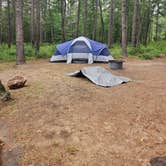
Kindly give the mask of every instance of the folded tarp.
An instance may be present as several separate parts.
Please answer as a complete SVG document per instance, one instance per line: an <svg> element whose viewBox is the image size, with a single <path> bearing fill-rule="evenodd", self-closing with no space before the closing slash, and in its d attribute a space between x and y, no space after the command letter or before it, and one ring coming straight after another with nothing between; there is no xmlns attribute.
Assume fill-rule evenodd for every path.
<svg viewBox="0 0 166 166"><path fill-rule="evenodd" d="M91 67L84 67L81 69L72 73L67 74L70 76L81 77L85 77L87 78L95 84L101 86L105 87L109 87L117 85L131 81L129 78L124 77L120 76L116 76L112 74L104 68L99 66L95 66Z"/></svg>

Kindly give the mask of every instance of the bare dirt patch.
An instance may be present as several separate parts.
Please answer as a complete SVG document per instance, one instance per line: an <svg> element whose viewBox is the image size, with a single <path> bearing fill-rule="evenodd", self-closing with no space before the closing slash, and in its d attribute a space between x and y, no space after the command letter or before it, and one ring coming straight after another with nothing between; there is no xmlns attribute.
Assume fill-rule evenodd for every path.
<svg viewBox="0 0 166 166"><path fill-rule="evenodd" d="M68 65L64 63L57 64L51 63L41 60L29 62L25 65L17 67L13 67L10 63L8 67L0 71L0 79L5 83L15 75L24 75L27 79L27 87L18 90L10 91L14 100L11 102L0 107L0 119L8 125L10 129L10 136L13 142L12 145L18 145L22 147L24 152L20 166L61 166L59 165L68 166L106 166L110 165L117 166L141 166L148 166L151 158L157 156L166 155L166 74L166 58L144 61L136 59L127 59L123 70L116 71L112 71L114 74L121 75L131 78L132 82L109 88L105 88L94 85L86 79L80 78L74 78L66 76L65 73L77 70L84 66L89 66L86 64L74 64ZM108 69L108 65L104 64L93 64L94 66L99 65Z"/></svg>

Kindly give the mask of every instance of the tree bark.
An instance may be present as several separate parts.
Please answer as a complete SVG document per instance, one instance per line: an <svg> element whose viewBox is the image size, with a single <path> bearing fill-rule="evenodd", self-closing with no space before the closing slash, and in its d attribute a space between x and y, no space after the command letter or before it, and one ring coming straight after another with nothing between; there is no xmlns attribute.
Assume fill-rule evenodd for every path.
<svg viewBox="0 0 166 166"><path fill-rule="evenodd" d="M65 29L66 23L66 0L61 0L61 22L62 36L62 41L65 41L66 37L66 27Z"/></svg>
<svg viewBox="0 0 166 166"><path fill-rule="evenodd" d="M55 29L51 28L51 41L53 44L54 40L54 30Z"/></svg>
<svg viewBox="0 0 166 166"><path fill-rule="evenodd" d="M54 23L52 19L53 18L51 8L51 4L50 0L48 2L48 8L50 20L49 22L50 32L50 39L53 44L54 41L54 26L53 25Z"/></svg>
<svg viewBox="0 0 166 166"><path fill-rule="evenodd" d="M80 10L81 4L81 0L78 0L78 7L77 12L76 25L76 32L75 36L78 37L79 29L80 15Z"/></svg>
<svg viewBox="0 0 166 166"><path fill-rule="evenodd" d="M11 46L11 29L10 16L10 0L7 0L7 40L8 48L12 47Z"/></svg>
<svg viewBox="0 0 166 166"><path fill-rule="evenodd" d="M158 41L158 29L159 25L158 27L159 23L159 13L160 9L159 2L157 2L157 7L156 20L156 27L155 32L156 30L155 34L156 32L155 36L155 40Z"/></svg>
<svg viewBox="0 0 166 166"><path fill-rule="evenodd" d="M98 8L98 0L95 0L95 2L94 7L95 5L94 10L94 15L93 28L93 39L96 40L97 28L97 22Z"/></svg>
<svg viewBox="0 0 166 166"><path fill-rule="evenodd" d="M44 24L40 23L40 45L43 41L43 25Z"/></svg>
<svg viewBox="0 0 166 166"><path fill-rule="evenodd" d="M127 57L127 20L126 5L126 0L122 0L122 56Z"/></svg>
<svg viewBox="0 0 166 166"><path fill-rule="evenodd" d="M142 23L142 31L140 35L142 38L142 42L146 47L148 40L148 36L150 31L151 21L152 16L154 12L154 9L152 7L152 1L150 0L148 0L148 4L146 5L148 5L146 10L145 12L144 21Z"/></svg>
<svg viewBox="0 0 166 166"><path fill-rule="evenodd" d="M137 46L137 31L138 33L137 29L138 27L137 26L138 16L138 12L139 0L135 0L134 3L134 13L132 23L132 46L135 47Z"/></svg>
<svg viewBox="0 0 166 166"><path fill-rule="evenodd" d="M35 39L34 40L35 32L35 4L34 0L31 0L31 42L33 47L34 47Z"/></svg>
<svg viewBox="0 0 166 166"><path fill-rule="evenodd" d="M16 64L18 65L23 64L25 63L24 50L24 43L23 45L24 40L23 35L23 0L15 0L15 4L16 20Z"/></svg>
<svg viewBox="0 0 166 166"><path fill-rule="evenodd" d="M0 0L0 45L2 42L2 0Z"/></svg>
<svg viewBox="0 0 166 166"><path fill-rule="evenodd" d="M40 43L39 41L40 45L43 41L43 21L42 23L41 18L42 16L40 14Z"/></svg>
<svg viewBox="0 0 166 166"><path fill-rule="evenodd" d="M40 0L36 0L36 36L35 39L36 37L35 42L36 55L40 54L39 53L40 47Z"/></svg>
<svg viewBox="0 0 166 166"><path fill-rule="evenodd" d="M15 30L16 32L15 27L15 0L11 0L13 11L13 16L12 14L13 20L12 25L13 23L13 25L11 29L11 42L15 42Z"/></svg>
<svg viewBox="0 0 166 166"><path fill-rule="evenodd" d="M87 24L88 18L87 20L88 16L88 4L87 0L84 0L84 36L87 36Z"/></svg>
<svg viewBox="0 0 166 166"><path fill-rule="evenodd" d="M145 18L146 21L143 26L145 26L143 34L143 44L146 45L147 45L148 40L148 36L150 28L151 21L150 18L151 14L150 11L151 13L151 8L149 8L149 11L148 9L146 16L146 20Z"/></svg>
<svg viewBox="0 0 166 166"><path fill-rule="evenodd" d="M99 0L99 6L100 12L101 26L101 39L103 42L104 38L104 24L103 13L101 0Z"/></svg>
<svg viewBox="0 0 166 166"><path fill-rule="evenodd" d="M114 0L111 0L110 3L110 9L109 22L108 37L108 47L111 48L113 40L113 36L114 24Z"/></svg>

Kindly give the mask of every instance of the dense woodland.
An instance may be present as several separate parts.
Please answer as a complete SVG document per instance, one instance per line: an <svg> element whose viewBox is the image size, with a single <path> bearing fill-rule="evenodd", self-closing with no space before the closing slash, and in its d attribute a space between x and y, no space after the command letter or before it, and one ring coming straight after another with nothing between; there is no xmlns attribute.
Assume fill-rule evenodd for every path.
<svg viewBox="0 0 166 166"><path fill-rule="evenodd" d="M16 44L17 54L17 63L21 64L25 62L24 55L24 48L23 43L30 43L35 50L35 54L38 55L40 50L40 46L43 43L51 43L55 44L64 41L69 40L75 37L83 35L92 39L106 43L111 48L116 43L122 46L122 55L127 57L127 45L131 45L132 47L137 48L141 44L146 46L152 41L166 40L166 0L0 0L0 44L7 44L8 48Z"/></svg>

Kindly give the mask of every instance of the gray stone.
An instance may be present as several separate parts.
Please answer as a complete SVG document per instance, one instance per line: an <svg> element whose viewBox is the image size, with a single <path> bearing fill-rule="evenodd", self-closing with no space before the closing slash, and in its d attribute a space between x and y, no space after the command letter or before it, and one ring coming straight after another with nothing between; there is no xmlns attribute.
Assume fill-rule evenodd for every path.
<svg viewBox="0 0 166 166"><path fill-rule="evenodd" d="M10 94L5 88L3 84L1 83L1 79L0 81L0 100L3 101L7 101L11 99Z"/></svg>
<svg viewBox="0 0 166 166"><path fill-rule="evenodd" d="M166 166L166 156L162 157L160 157L152 158L150 162L151 166Z"/></svg>

